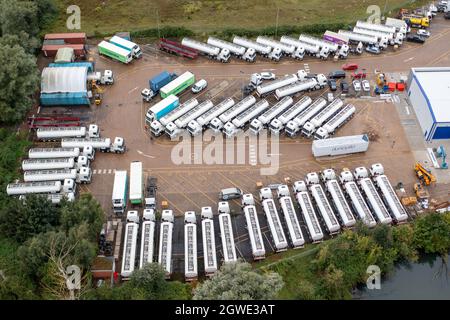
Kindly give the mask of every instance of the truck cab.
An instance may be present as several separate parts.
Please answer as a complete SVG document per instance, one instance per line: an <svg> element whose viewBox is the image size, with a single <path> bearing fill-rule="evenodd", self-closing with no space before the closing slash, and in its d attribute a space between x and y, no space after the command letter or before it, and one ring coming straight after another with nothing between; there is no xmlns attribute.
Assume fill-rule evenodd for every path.
<svg viewBox="0 0 450 320"><path fill-rule="evenodd" d="M229 62L231 55L230 51L228 49L224 48L225 49L222 49L216 59L224 63Z"/></svg>
<svg viewBox="0 0 450 320"><path fill-rule="evenodd" d="M337 56L338 54L338 57L342 59L346 59L348 55L349 51L349 46L346 44L342 44L339 50Z"/></svg>
<svg viewBox="0 0 450 320"><path fill-rule="evenodd" d="M77 175L77 183L90 183L91 181L92 176L92 172L90 168L88 167L83 167L79 169Z"/></svg>
<svg viewBox="0 0 450 320"><path fill-rule="evenodd" d="M283 124L278 118L272 120L269 126L271 133L271 134L275 135L279 135L279 134L283 128Z"/></svg>
<svg viewBox="0 0 450 320"><path fill-rule="evenodd" d="M76 194L76 192L77 190L75 181L72 179L65 179L62 186L62 193L67 194L71 193Z"/></svg>
<svg viewBox="0 0 450 320"><path fill-rule="evenodd" d="M174 124L176 123L171 122L167 124L165 128L165 133L169 136L171 140L175 139L181 132L181 130Z"/></svg>
<svg viewBox="0 0 450 320"><path fill-rule="evenodd" d="M95 149L91 146L86 146L84 147L83 147L81 155L87 157L90 161L94 160L95 156Z"/></svg>
<svg viewBox="0 0 450 320"><path fill-rule="evenodd" d="M147 181L146 195L145 200L145 208L148 209L156 209L156 199L157 183L157 179L153 177L149 177Z"/></svg>
<svg viewBox="0 0 450 320"><path fill-rule="evenodd" d="M325 60L328 59L329 53L330 55L330 51L329 47L325 46L319 51L321 52L318 52L316 56L321 59Z"/></svg>
<svg viewBox="0 0 450 320"><path fill-rule="evenodd" d="M305 52L305 48L301 47L298 47L291 55L292 58L299 60L303 60L304 58Z"/></svg>
<svg viewBox="0 0 450 320"><path fill-rule="evenodd" d="M164 128L162 124L157 120L154 120L150 125L150 130L152 134L156 137L157 137L163 134L164 132Z"/></svg>
<svg viewBox="0 0 450 320"><path fill-rule="evenodd" d="M215 133L219 133L223 127L223 125L222 121L218 118L213 118L215 119L212 119L209 125L209 128Z"/></svg>
<svg viewBox="0 0 450 320"><path fill-rule="evenodd" d="M199 135L202 131L203 129L201 125L195 120L192 120L188 123L187 128L188 132L192 135L190 136L195 136Z"/></svg>
<svg viewBox="0 0 450 320"><path fill-rule="evenodd" d="M147 88L146 88L141 91L141 95L144 101L149 102L150 102L151 99L157 95L157 93L156 93L151 90Z"/></svg>
<svg viewBox="0 0 450 320"><path fill-rule="evenodd" d="M242 57L243 60L250 62L255 62L256 60L256 52L254 48L248 48Z"/></svg>
<svg viewBox="0 0 450 320"><path fill-rule="evenodd" d="M268 56L271 60L278 61L280 60L282 56L282 52L281 48L275 47L277 48L273 48L273 49L269 54Z"/></svg>
<svg viewBox="0 0 450 320"><path fill-rule="evenodd" d="M224 126L223 128L223 132L228 139L233 137L238 133L239 129L231 122L227 122Z"/></svg>
<svg viewBox="0 0 450 320"><path fill-rule="evenodd" d="M256 119L253 119L250 124L250 132L255 135L258 135L261 130L263 129L263 125L260 120Z"/></svg>

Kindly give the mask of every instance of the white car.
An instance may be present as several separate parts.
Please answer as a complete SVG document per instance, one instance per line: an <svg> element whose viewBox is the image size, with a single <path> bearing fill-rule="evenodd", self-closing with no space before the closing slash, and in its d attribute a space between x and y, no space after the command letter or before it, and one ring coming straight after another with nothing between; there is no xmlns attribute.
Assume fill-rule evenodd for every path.
<svg viewBox="0 0 450 320"><path fill-rule="evenodd" d="M368 80L363 80L362 83L362 87L365 92L370 92L370 84Z"/></svg>
<svg viewBox="0 0 450 320"><path fill-rule="evenodd" d="M273 80L277 77L276 76L274 73L270 72L261 72L260 74L262 79L265 80Z"/></svg>
<svg viewBox="0 0 450 320"><path fill-rule="evenodd" d="M193 93L198 93L207 87L207 81L204 79L202 79L193 85L192 90Z"/></svg>
<svg viewBox="0 0 450 320"><path fill-rule="evenodd" d="M430 37L431 33L428 31L423 29L419 29L417 32L418 35L426 37Z"/></svg>
<svg viewBox="0 0 450 320"><path fill-rule="evenodd" d="M361 84L359 80L354 80L353 83L354 90L357 92L361 91Z"/></svg>

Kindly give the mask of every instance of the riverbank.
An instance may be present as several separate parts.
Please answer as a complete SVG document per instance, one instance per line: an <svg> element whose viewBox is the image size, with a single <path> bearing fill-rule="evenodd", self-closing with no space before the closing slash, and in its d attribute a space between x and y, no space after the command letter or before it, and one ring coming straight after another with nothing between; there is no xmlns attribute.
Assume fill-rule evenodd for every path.
<svg viewBox="0 0 450 320"><path fill-rule="evenodd" d="M317 245L309 245L302 251L291 250L284 253L271 256L263 262L254 264L261 272L274 271L281 275L285 284L279 293L278 298L283 299L353 299L352 293L358 285L365 284L368 277L367 269L371 264L379 267L383 276L389 276L400 267L402 263L415 263L426 254L447 255L450 248L450 213L443 214L431 213L422 216L408 224L397 226L391 226L379 225L373 229L369 229L360 224L353 231L348 230L335 238Z"/></svg>

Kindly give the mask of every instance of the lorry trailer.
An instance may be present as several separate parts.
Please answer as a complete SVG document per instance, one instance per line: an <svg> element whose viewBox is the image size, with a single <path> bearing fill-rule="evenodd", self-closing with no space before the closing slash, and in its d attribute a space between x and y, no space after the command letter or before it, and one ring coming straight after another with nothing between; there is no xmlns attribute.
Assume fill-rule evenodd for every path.
<svg viewBox="0 0 450 320"><path fill-rule="evenodd" d="M293 101L292 97L286 97L266 111L256 119L253 119L250 124L250 130L253 134L258 135L263 128L268 126L273 119L283 112L292 105Z"/></svg>
<svg viewBox="0 0 450 320"><path fill-rule="evenodd" d="M336 33L328 30L324 33L323 37L323 41L324 40L334 43L338 45L349 44L349 37L345 35Z"/></svg>
<svg viewBox="0 0 450 320"><path fill-rule="evenodd" d="M295 59L302 60L304 57L305 48L301 48L297 49L294 45L286 43L281 42L268 37L262 36L258 36L256 40L258 43L269 46L273 48L277 48L281 50L282 54L289 56Z"/></svg>
<svg viewBox="0 0 450 320"><path fill-rule="evenodd" d="M334 116L329 120L321 127L318 128L314 134L314 139L324 139L329 138L329 136L334 134L336 130L350 120L353 116L356 110L356 108L352 104L348 104L343 108Z"/></svg>
<svg viewBox="0 0 450 320"><path fill-rule="evenodd" d="M306 42L287 36L283 36L280 38L280 42L283 43L295 46L297 51L301 52L303 51L308 54L314 56L320 54L320 47L317 45Z"/></svg>
<svg viewBox="0 0 450 320"><path fill-rule="evenodd" d="M159 93L159 90L168 84L175 79L176 79L177 75L174 73L169 73L166 71L164 71L149 80L149 88L146 88L142 90L141 95L144 101L148 102Z"/></svg>
<svg viewBox="0 0 450 320"><path fill-rule="evenodd" d="M242 204L244 205L243 210L245 217L250 240L252 249L252 255L254 260L260 260L265 259L265 249L259 222L256 209L254 202L253 195L249 194L243 194Z"/></svg>
<svg viewBox="0 0 450 320"><path fill-rule="evenodd" d="M211 276L215 274L217 270L217 261L216 252L215 237L213 217L212 207L201 207L201 214L202 222L201 220L202 231L203 251L205 274L207 276Z"/></svg>
<svg viewBox="0 0 450 320"><path fill-rule="evenodd" d="M51 127L39 128L35 131L38 139L44 141L54 141L58 140L62 138L80 138L84 137L93 138L99 138L99 129L97 125L91 124L87 131L85 127Z"/></svg>
<svg viewBox="0 0 450 320"><path fill-rule="evenodd" d="M109 57L117 61L127 64L131 62L133 58L133 55L131 51L122 48L106 41L103 41L98 44L98 51L100 55L108 56Z"/></svg>
<svg viewBox="0 0 450 320"><path fill-rule="evenodd" d="M192 49L188 47L184 46L180 43L175 41L172 41L167 39L161 38L159 44L159 48L161 51L165 51L169 53L174 54L191 59L195 59L199 56L197 50Z"/></svg>
<svg viewBox="0 0 450 320"><path fill-rule="evenodd" d="M27 182L53 181L62 181L66 179L70 179L74 180L78 183L91 183L92 174L91 169L86 167L84 167L79 170L75 169L64 169L48 170L44 170L24 171L24 181Z"/></svg>
<svg viewBox="0 0 450 320"><path fill-rule="evenodd" d="M153 209L144 209L143 216L142 228L141 233L141 240L140 257L139 268L142 269L145 265L153 262L154 248L155 226L155 214Z"/></svg>
<svg viewBox="0 0 450 320"><path fill-rule="evenodd" d="M207 43L213 46L223 49L228 49L230 52L232 54L239 58L248 62L254 62L256 59L256 52L254 48L248 48L248 49L242 46L226 41L213 37L209 37L207 41Z"/></svg>
<svg viewBox="0 0 450 320"><path fill-rule="evenodd" d="M290 196L289 189L287 185L280 185L277 189L277 197L287 225L289 233L288 233L294 249L301 248L305 245L305 240L298 220L292 200Z"/></svg>
<svg viewBox="0 0 450 320"><path fill-rule="evenodd" d="M340 180L341 184L343 184L346 193L350 199L350 202L354 210L358 215L362 222L366 225L371 228L377 224L366 202L362 196L360 191L358 187L353 178L353 174L347 170L341 171Z"/></svg>
<svg viewBox="0 0 450 320"><path fill-rule="evenodd" d="M360 20L356 22L356 26L370 30L380 31L386 33L390 33L395 34L396 32L396 28L388 25L377 24L371 23L364 21L360 21Z"/></svg>
<svg viewBox="0 0 450 320"><path fill-rule="evenodd" d="M331 196L334 206L339 215L341 222L344 227L351 228L356 224L356 220L352 213L350 208L347 202L336 178L335 173L333 169L327 169L322 172L322 179L325 183L326 189Z"/></svg>
<svg viewBox="0 0 450 320"><path fill-rule="evenodd" d="M279 134L286 124L287 122L291 120L301 112L307 108L312 102L312 99L308 96L304 96L278 117L272 120L269 127L272 134L276 134L275 135Z"/></svg>
<svg viewBox="0 0 450 320"><path fill-rule="evenodd" d="M197 280L198 275L197 256L197 229L195 211L186 211L184 218L184 235L185 249L184 253L185 259L185 280L186 282Z"/></svg>
<svg viewBox="0 0 450 320"><path fill-rule="evenodd" d="M82 156L86 156L89 160L93 160L95 154L94 149L90 146L83 148L83 152L80 152L80 148L33 148L29 149L28 154L30 159L37 159L58 158L76 158L81 155Z"/></svg>
<svg viewBox="0 0 450 320"><path fill-rule="evenodd" d="M190 121L187 127L188 132L193 136L195 136L199 134L208 127L212 120L216 118L229 109L234 106L235 102L233 98L227 98L203 114L196 119Z"/></svg>
<svg viewBox="0 0 450 320"><path fill-rule="evenodd" d="M312 172L307 174L306 182L313 197L329 233L332 235L338 233L341 229L337 219L325 194L322 187L319 183L319 177L316 172Z"/></svg>
<svg viewBox="0 0 450 320"><path fill-rule="evenodd" d="M211 120L209 126L214 132L218 132L223 128L224 124L230 121L235 117L249 108L256 103L256 98L250 95L246 97L230 108L217 117Z"/></svg>
<svg viewBox="0 0 450 320"><path fill-rule="evenodd" d="M219 220L220 233L222 246L223 250L223 255L224 263L232 263L237 261L237 257L236 252L231 218L229 205L228 202L219 202L218 206Z"/></svg>
<svg viewBox="0 0 450 320"><path fill-rule="evenodd" d="M146 114L146 125L149 127L154 120L159 120L173 110L179 106L179 99L178 97L174 95L170 95L154 105L148 109L147 113Z"/></svg>
<svg viewBox="0 0 450 320"><path fill-rule="evenodd" d="M269 104L264 98L234 118L231 122L227 122L223 127L223 131L226 137L226 138L230 138L234 136L245 127L246 123L247 124L259 115L269 108Z"/></svg>
<svg viewBox="0 0 450 320"><path fill-rule="evenodd" d="M134 205L138 205L142 203L143 197L143 175L142 162L138 161L133 161L130 165L130 175L129 192L129 196L130 202Z"/></svg>
<svg viewBox="0 0 450 320"><path fill-rule="evenodd" d="M295 74L291 74L293 75L287 75L283 77L273 81L257 86L256 91L257 96L260 97L264 97L268 95L274 91L282 87L287 86L299 80L297 75Z"/></svg>
<svg viewBox="0 0 450 320"><path fill-rule="evenodd" d="M27 159L22 161L22 171L39 170L62 169L70 169L74 168L75 164L75 158L59 158L55 159Z"/></svg>
<svg viewBox="0 0 450 320"><path fill-rule="evenodd" d="M328 47L331 52L336 52L339 48L338 44L325 40L311 36L303 34L302 34L299 36L299 40L305 42L309 43L314 45L315 44L319 46L321 48Z"/></svg>
<svg viewBox="0 0 450 320"><path fill-rule="evenodd" d="M405 36L410 30L410 29L407 23L403 20L387 17L385 23L386 26L395 27L396 31L404 34Z"/></svg>
<svg viewBox="0 0 450 320"><path fill-rule="evenodd" d="M139 227L139 224L134 222L130 222L125 225L125 232L123 248L122 260L121 277L127 279L129 278L134 271L135 267L136 252L138 231Z"/></svg>
<svg viewBox="0 0 450 320"><path fill-rule="evenodd" d="M179 94L195 83L195 76L191 72L187 71L176 78L160 89L160 95L162 99L164 99L171 95L175 95L175 96Z"/></svg>
<svg viewBox="0 0 450 320"><path fill-rule="evenodd" d="M333 156L349 154L363 152L367 151L369 144L369 140L367 134L362 135L347 136L332 138L318 140L314 140L312 144L312 152L314 157Z"/></svg>
<svg viewBox="0 0 450 320"><path fill-rule="evenodd" d="M357 27L353 27L353 32L377 37L379 47L382 49L385 49L389 43L393 43L391 42L393 38L392 34L385 33L378 31L370 30L362 28Z"/></svg>
<svg viewBox="0 0 450 320"><path fill-rule="evenodd" d="M313 243L316 243L322 241L324 236L318 219L314 208L311 201L309 194L308 194L306 185L304 181L296 181L293 186L293 190L295 194L306 224L308 232Z"/></svg>
<svg viewBox="0 0 450 320"><path fill-rule="evenodd" d="M320 97L293 119L287 122L285 129L286 136L292 137L296 136L300 131L304 124L310 119L318 113L325 107L327 103L325 99Z"/></svg>
<svg viewBox="0 0 450 320"><path fill-rule="evenodd" d="M236 35L233 39L233 43L247 48L252 48L258 53L264 56L268 56L272 50L271 46L264 45L252 40L237 36Z"/></svg>
<svg viewBox="0 0 450 320"><path fill-rule="evenodd" d="M125 142L122 137L115 137L112 144L110 138L65 138L61 140L61 146L64 148L84 148L90 146L95 149L99 149L102 152L125 153L126 149Z"/></svg>
<svg viewBox="0 0 450 320"><path fill-rule="evenodd" d="M221 49L219 48L206 43L204 43L188 38L184 37L186 38L183 38L181 43L185 46L196 50L206 55L211 58L219 61L224 63L229 62L230 55L230 51L227 49Z"/></svg>
<svg viewBox="0 0 450 320"><path fill-rule="evenodd" d="M141 48L137 44L133 42L118 36L114 36L108 41L111 43L126 50L131 52L134 59L135 58L140 58L142 57L142 53Z"/></svg>
<svg viewBox="0 0 450 320"><path fill-rule="evenodd" d="M341 99L337 98L315 116L309 121L304 124L301 133L308 138L312 136L316 129L316 128L320 127L323 123L329 119L341 109L343 105L343 101Z"/></svg>
<svg viewBox="0 0 450 320"><path fill-rule="evenodd" d="M272 194L272 190L269 188L262 188L260 191L260 198L262 202L262 206L269 226L274 243L275 251L278 252L286 251L288 247L288 242L282 227L280 218L279 217Z"/></svg>
<svg viewBox="0 0 450 320"><path fill-rule="evenodd" d="M378 38L374 36L358 33L346 30L339 30L337 34L348 37L350 42L356 43L373 44L377 44L378 42Z"/></svg>
<svg viewBox="0 0 450 320"><path fill-rule="evenodd" d="M366 196L367 201L368 199L368 204L377 217L381 224L392 224L392 219L387 210L372 181L368 176L367 168L363 167L359 167L354 170L354 175L361 189Z"/></svg>
<svg viewBox="0 0 450 320"><path fill-rule="evenodd" d="M172 242L173 230L174 216L172 210L163 210L161 217L160 234L158 256L158 263L164 267L165 273L165 278L169 280L172 273Z"/></svg>
<svg viewBox="0 0 450 320"><path fill-rule="evenodd" d="M324 74L318 74L317 77L295 82L291 84L280 88L275 91L275 99L279 100L285 97L293 95L303 91L312 91L322 89L327 84L327 80Z"/></svg>
<svg viewBox="0 0 450 320"><path fill-rule="evenodd" d="M112 197L112 206L114 213L123 213L126 207L127 201L127 182L128 184L127 171L125 170L116 170L115 172L113 188Z"/></svg>
<svg viewBox="0 0 450 320"><path fill-rule="evenodd" d="M157 137L164 133L165 128L169 123L174 121L191 110L199 104L198 100L195 98L193 98L180 105L171 111L159 120L155 120L151 123L150 128L151 133Z"/></svg>
<svg viewBox="0 0 450 320"><path fill-rule="evenodd" d="M6 191L9 196L19 195L34 194L52 194L59 193L63 194L72 193L76 194L76 185L74 180L71 179L67 179L62 182L60 181L49 181L31 182L11 183L7 185Z"/></svg>

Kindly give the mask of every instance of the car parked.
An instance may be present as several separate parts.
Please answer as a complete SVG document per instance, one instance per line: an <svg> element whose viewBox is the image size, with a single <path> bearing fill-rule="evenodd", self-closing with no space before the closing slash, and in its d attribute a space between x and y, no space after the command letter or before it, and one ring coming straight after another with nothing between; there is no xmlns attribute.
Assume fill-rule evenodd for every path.
<svg viewBox="0 0 450 320"><path fill-rule="evenodd" d="M335 79L334 78L330 78L328 81L328 85L329 85L331 91L336 91L337 89L337 84Z"/></svg>
<svg viewBox="0 0 450 320"><path fill-rule="evenodd" d="M362 87L363 91L368 92L370 92L370 84L368 80L363 80L362 83Z"/></svg>
<svg viewBox="0 0 450 320"><path fill-rule="evenodd" d="M347 63L342 66L342 69L346 71L350 71L357 70L358 68L358 64L352 63Z"/></svg>
<svg viewBox="0 0 450 320"><path fill-rule="evenodd" d="M425 37L430 37L431 35L432 34L428 31L424 29L420 29L418 30L417 31L417 35Z"/></svg>
<svg viewBox="0 0 450 320"><path fill-rule="evenodd" d="M366 49L367 52L374 54L380 54L381 52L380 48L376 46L367 46Z"/></svg>
<svg viewBox="0 0 450 320"><path fill-rule="evenodd" d="M340 85L342 93L348 93L349 91L349 86L347 82L345 81L341 81Z"/></svg>
<svg viewBox="0 0 450 320"><path fill-rule="evenodd" d="M345 78L346 76L345 72L341 70L335 70L337 71L330 72L328 78L333 79Z"/></svg>
<svg viewBox="0 0 450 320"><path fill-rule="evenodd" d="M243 193L241 189L233 187L233 188L222 189L219 195L219 199L224 201L232 199L236 199L241 198L241 197Z"/></svg>
<svg viewBox="0 0 450 320"><path fill-rule="evenodd" d="M366 73L359 71L361 72L353 72L352 74L352 78L355 79L360 79L364 78L365 80L366 76Z"/></svg>
<svg viewBox="0 0 450 320"><path fill-rule="evenodd" d="M207 87L207 81L204 79L202 79L193 85L192 90L193 93L198 93L200 92Z"/></svg>
<svg viewBox="0 0 450 320"><path fill-rule="evenodd" d="M425 43L425 38L419 35L415 34L411 35L408 35L407 37L407 41L411 42L420 43L422 44Z"/></svg>
<svg viewBox="0 0 450 320"><path fill-rule="evenodd" d="M274 73L270 72L262 72L260 73L261 79L266 80L273 80L277 77L276 76Z"/></svg>
<svg viewBox="0 0 450 320"><path fill-rule="evenodd" d="M362 91L361 90L361 84L359 80L354 80L353 83L353 87L356 92Z"/></svg>
<svg viewBox="0 0 450 320"><path fill-rule="evenodd" d="M445 13L444 18L446 19L450 19L450 11L449 11Z"/></svg>

